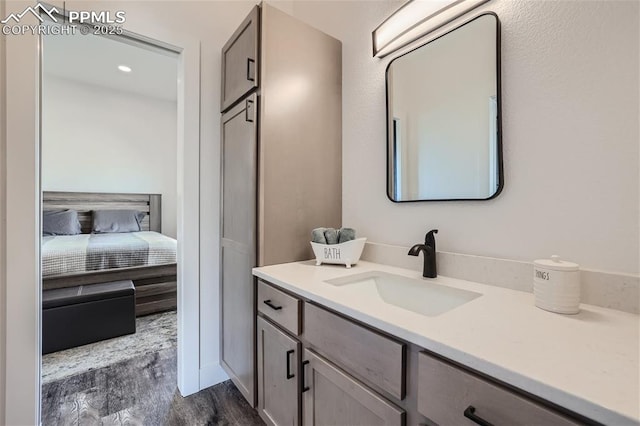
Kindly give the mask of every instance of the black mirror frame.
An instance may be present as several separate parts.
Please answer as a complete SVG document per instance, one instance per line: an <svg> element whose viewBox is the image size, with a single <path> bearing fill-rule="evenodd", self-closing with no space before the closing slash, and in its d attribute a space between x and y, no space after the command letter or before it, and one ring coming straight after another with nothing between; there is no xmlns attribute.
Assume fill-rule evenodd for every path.
<svg viewBox="0 0 640 426"><path fill-rule="evenodd" d="M501 81L501 24L498 16L495 12L489 11L480 14L468 20L443 34L404 53L392 59L387 66L385 71L386 135L386 160L387 165L386 170L386 194L388 199L394 203L436 202L447 201L487 201L496 198L502 191L504 187L503 149L502 138L502 104ZM389 117L390 112L389 99L389 69L394 61L419 49L480 18L487 15L495 17L496 23L496 75L497 85L496 89L497 97L497 151L499 178L497 191L488 198L466 198L444 199L404 200L395 200L392 196L390 173L393 168L391 151L395 149L394 145L390 139L391 132L390 123L392 121Z"/></svg>

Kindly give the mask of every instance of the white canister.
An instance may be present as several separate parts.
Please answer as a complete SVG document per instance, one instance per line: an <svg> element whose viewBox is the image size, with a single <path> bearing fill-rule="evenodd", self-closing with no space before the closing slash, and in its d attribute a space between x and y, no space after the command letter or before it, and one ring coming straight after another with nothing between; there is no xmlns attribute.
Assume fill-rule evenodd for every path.
<svg viewBox="0 0 640 426"><path fill-rule="evenodd" d="M534 285L535 305L540 308L553 312L564 314L576 314L579 312L580 294L580 287L579 264L561 260L559 256L554 255L549 259L534 260Z"/></svg>

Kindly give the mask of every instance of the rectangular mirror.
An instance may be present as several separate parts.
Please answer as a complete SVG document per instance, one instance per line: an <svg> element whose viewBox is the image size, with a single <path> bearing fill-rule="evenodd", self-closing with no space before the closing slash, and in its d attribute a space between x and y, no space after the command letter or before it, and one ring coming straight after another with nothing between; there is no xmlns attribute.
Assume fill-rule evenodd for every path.
<svg viewBox="0 0 640 426"><path fill-rule="evenodd" d="M492 13L485 13L430 42L392 60L386 71L388 156L387 175L387 194L393 202L440 200L486 200L496 197L503 187L503 176L500 116L500 34L498 17Z"/></svg>

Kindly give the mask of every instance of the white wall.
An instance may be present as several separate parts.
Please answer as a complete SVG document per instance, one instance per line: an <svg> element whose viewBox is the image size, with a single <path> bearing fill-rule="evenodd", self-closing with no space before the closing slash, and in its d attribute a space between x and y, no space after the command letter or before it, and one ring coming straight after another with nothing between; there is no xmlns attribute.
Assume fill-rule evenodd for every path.
<svg viewBox="0 0 640 426"><path fill-rule="evenodd" d="M39 247L38 240L40 222L38 213L39 197L35 189L40 178L38 141L39 137L38 115L35 109L38 92L39 67L38 60L38 38L30 35L5 38L5 64L3 101L5 105L5 119L2 129L5 144L2 160L4 164L1 184L4 191L4 209L0 220L4 223L3 238L5 246L3 265L0 272L3 276L4 306L4 381L0 388L1 396L4 400L4 418L0 419L0 423L11 425L36 424L39 408L33 404L32 395L39 393L39 343L35 332L39 326L41 305L38 284L40 278L38 261ZM23 11L24 4L13 2L5 2L5 13ZM24 25L34 25L37 21L32 15L21 20Z"/></svg>
<svg viewBox="0 0 640 426"><path fill-rule="evenodd" d="M639 57L638 2L495 0L480 9L496 11L502 23L502 83L505 186L501 195L492 201L394 204L385 197L386 162L384 69L391 58L381 60L371 57L371 32L396 6L385 2L296 2L294 15L343 40L343 225L353 227L370 241L405 246L421 241L426 230L439 227L438 250L529 261L556 253L579 263L583 268L638 274L639 269Z"/></svg>
<svg viewBox="0 0 640 426"><path fill-rule="evenodd" d="M60 191L115 192L138 193L162 193L162 233L176 238L177 142L177 104L173 101L119 91L75 81L44 73L43 79L42 112L42 190Z"/></svg>
<svg viewBox="0 0 640 426"><path fill-rule="evenodd" d="M6 311L5 307L6 303L6 259L5 255L6 247L6 149L6 137L5 133L6 125L6 93L5 66L6 62L5 47L5 41L4 37L0 37L0 129L4 129L0 133L0 421L5 418L5 407L6 377L5 373L6 363L5 359L6 349ZM0 16L5 16L5 3L0 1Z"/></svg>

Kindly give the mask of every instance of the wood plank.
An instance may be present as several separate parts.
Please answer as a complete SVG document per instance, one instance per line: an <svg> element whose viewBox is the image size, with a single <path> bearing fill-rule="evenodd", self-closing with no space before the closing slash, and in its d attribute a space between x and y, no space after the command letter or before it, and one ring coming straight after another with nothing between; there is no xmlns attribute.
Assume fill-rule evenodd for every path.
<svg viewBox="0 0 640 426"><path fill-rule="evenodd" d="M83 212L89 212L93 210L108 209L127 209L138 210L146 212L149 212L149 203L127 203L106 201L104 202L94 202L90 203L79 201L74 201L72 202L48 202L44 204L44 208L53 210L58 209L71 209Z"/></svg>
<svg viewBox="0 0 640 426"><path fill-rule="evenodd" d="M177 263L159 265L112 269L85 273L70 274L66 275L43 278L43 289L47 290L49 289L62 288L113 281L128 279L133 280L135 285L136 279L142 279L158 277L167 277L166 281L171 281L170 277L176 280L177 268Z"/></svg>
<svg viewBox="0 0 640 426"><path fill-rule="evenodd" d="M113 193L91 192L43 191L43 201L57 201L62 200L66 201L77 200L81 200L89 202L94 201L103 201L107 199L114 201L122 201L124 202L129 201L133 202L140 201L147 201L150 194L134 193Z"/></svg>
<svg viewBox="0 0 640 426"><path fill-rule="evenodd" d="M42 385L42 425L68 426L75 425L116 425L120 426L153 425L224 425L265 426L256 413L229 380L185 398L179 396L177 385L177 349L173 347L133 358L102 368L95 368L83 374L65 378L47 383ZM91 422L81 423L77 415L73 416L68 406L76 401L78 392L88 394L87 403L94 407L103 417ZM139 420L121 415L129 409L131 416L137 416ZM102 353L98 349L92 356Z"/></svg>
<svg viewBox="0 0 640 426"><path fill-rule="evenodd" d="M399 400L404 399L406 390L405 377L406 348L405 344L348 320L310 303L306 302L304 306L304 338L316 350L361 380Z"/></svg>
<svg viewBox="0 0 640 426"><path fill-rule="evenodd" d="M160 284L165 283L176 282L176 274L170 275L163 275L147 278L134 279L134 283L138 286L145 286L153 284Z"/></svg>
<svg viewBox="0 0 640 426"><path fill-rule="evenodd" d="M162 231L162 220L161 222L162 214L162 210L161 195L157 194L150 194L149 199L149 230L161 233Z"/></svg>
<svg viewBox="0 0 640 426"><path fill-rule="evenodd" d="M170 293L175 295L177 288L177 284L175 280L170 282L154 284L140 285L137 283L135 283L136 293L136 299L152 296L165 294Z"/></svg>
<svg viewBox="0 0 640 426"><path fill-rule="evenodd" d="M162 227L161 220L161 194L100 193L44 191L42 197L44 210L71 209L78 211L79 218L81 225L82 233L90 233L92 225L92 210L117 209L137 210L147 213L141 224L141 229L145 231L152 231L161 232Z"/></svg>
<svg viewBox="0 0 640 426"><path fill-rule="evenodd" d="M169 299L176 299L178 293L174 292L169 292L167 293L159 293L154 295L150 295L138 298L137 296L136 299L136 304L140 304L141 305L147 303L159 301Z"/></svg>
<svg viewBox="0 0 640 426"><path fill-rule="evenodd" d="M170 299L165 299L157 301L147 302L149 303L136 304L136 316L142 316L154 313L175 309L177 306L177 298L172 298Z"/></svg>

